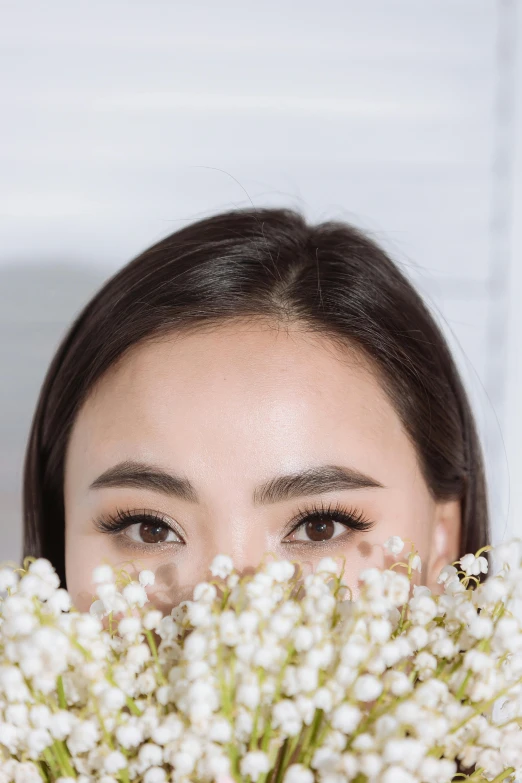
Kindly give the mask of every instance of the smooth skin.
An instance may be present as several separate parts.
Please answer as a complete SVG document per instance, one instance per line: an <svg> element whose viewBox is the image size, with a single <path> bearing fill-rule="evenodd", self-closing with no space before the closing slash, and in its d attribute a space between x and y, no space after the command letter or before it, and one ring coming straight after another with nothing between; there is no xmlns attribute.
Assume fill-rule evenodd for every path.
<svg viewBox="0 0 522 783"><path fill-rule="evenodd" d="M442 566L457 559L461 512L459 500L435 502L422 475L415 450L369 361L356 349L342 348L324 336L294 326L287 328L257 320L231 322L193 335L174 334L132 347L100 380L79 411L71 434L65 463L66 583L77 608L87 611L93 598L92 569L101 562L125 567L133 574L144 567L156 573L156 585L148 591L154 604L164 611L192 595L193 586L209 577L208 566L217 553L230 554L237 569L244 573L258 566L265 552L304 563L305 571L313 568L323 556L345 556L344 578L357 595L357 576L370 566L386 567L394 560L381 545L393 534L414 541L422 559L422 571L415 580L440 593L436 580ZM334 466L356 474L357 482L343 486L314 484L305 496L302 483L294 497L263 496L261 486L277 476L298 473L323 466ZM299 512L333 505L371 522L371 529L352 531L340 522L324 518L303 523L297 530L293 521ZM142 514L144 509L156 517L136 517L132 525L117 534L101 531L98 523L120 511ZM106 473L122 462L135 473L126 477ZM177 476L179 480L151 476L153 470Z"/></svg>

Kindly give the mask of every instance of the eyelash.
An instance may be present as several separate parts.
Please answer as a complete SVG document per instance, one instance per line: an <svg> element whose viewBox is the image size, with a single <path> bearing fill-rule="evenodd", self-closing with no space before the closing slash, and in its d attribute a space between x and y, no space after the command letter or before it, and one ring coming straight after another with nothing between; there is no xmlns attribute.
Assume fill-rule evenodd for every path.
<svg viewBox="0 0 522 783"><path fill-rule="evenodd" d="M298 511L291 523L291 527L286 534L285 538L295 532L306 523L326 519L338 522L353 532L366 532L374 527L375 522L365 517L363 513L351 508L347 508L338 503L331 503L326 506L321 502ZM183 538L178 531L165 521L161 514L146 509L135 511L117 509L115 513L95 520L95 525L100 532L116 535L132 525L140 523L154 521L160 525L174 532L178 537ZM161 546L154 544L143 544L144 547L156 547ZM317 546L324 542L310 542ZM305 544L309 542L292 542Z"/></svg>
<svg viewBox="0 0 522 783"><path fill-rule="evenodd" d="M360 512L353 508L347 508L338 503L330 503L326 507L322 501L320 505L314 504L302 510L298 510L298 513L292 522L292 526L287 535L295 532L306 523L321 519L327 519L339 522L354 532L365 532L374 527L375 523L366 517Z"/></svg>

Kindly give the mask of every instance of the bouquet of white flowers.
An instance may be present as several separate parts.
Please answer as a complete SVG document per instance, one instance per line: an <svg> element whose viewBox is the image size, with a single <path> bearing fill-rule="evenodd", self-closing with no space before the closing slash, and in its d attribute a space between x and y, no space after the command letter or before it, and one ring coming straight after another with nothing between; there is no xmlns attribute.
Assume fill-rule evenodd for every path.
<svg viewBox="0 0 522 783"><path fill-rule="evenodd" d="M139 783L238 781L257 783L418 783L447 783L451 780L509 782L522 771L522 625L512 607L522 594L522 541L516 540L466 555L440 572L441 595L413 583L413 569L421 566L415 547L386 570L370 568L361 573L356 599L339 576L340 563L325 557L312 574L304 576L298 564L266 557L256 573L240 577L227 555L214 558L209 581L196 585L192 601L185 601L164 616L148 602L147 587L155 582L151 571L141 571L137 580L104 564L94 570L97 597L88 614L74 609L49 560L26 558L23 568L0 568L0 682L0 783L60 782ZM489 567L484 550L492 549L498 561L498 571L479 581ZM404 549L404 542L395 535L384 546L397 557Z"/></svg>

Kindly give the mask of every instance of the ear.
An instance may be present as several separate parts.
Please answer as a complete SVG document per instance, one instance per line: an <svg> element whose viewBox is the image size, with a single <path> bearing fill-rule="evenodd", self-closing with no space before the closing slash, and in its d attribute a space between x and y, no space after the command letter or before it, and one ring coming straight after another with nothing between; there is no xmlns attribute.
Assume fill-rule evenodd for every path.
<svg viewBox="0 0 522 783"><path fill-rule="evenodd" d="M461 503L459 499L447 501L442 501L436 504L435 513L425 575L426 585L435 593L442 593L442 586L437 584L437 578L442 568L458 559L460 552L460 543L462 522L461 517Z"/></svg>

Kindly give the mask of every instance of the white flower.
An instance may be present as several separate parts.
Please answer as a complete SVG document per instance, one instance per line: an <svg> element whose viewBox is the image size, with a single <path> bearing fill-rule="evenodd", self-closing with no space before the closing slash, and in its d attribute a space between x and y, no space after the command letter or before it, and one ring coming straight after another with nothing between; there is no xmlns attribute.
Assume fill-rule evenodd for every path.
<svg viewBox="0 0 522 783"><path fill-rule="evenodd" d="M239 642L239 631L235 612L230 610L222 612L219 618L219 624L220 638L223 643L230 646L233 646Z"/></svg>
<svg viewBox="0 0 522 783"><path fill-rule="evenodd" d="M384 683L393 695L400 697L411 691L413 687L411 680L404 672L400 671L388 670L384 676Z"/></svg>
<svg viewBox="0 0 522 783"><path fill-rule="evenodd" d="M354 693L355 697L358 701L369 702L379 697L383 689L382 683L373 675L361 675L354 684Z"/></svg>
<svg viewBox="0 0 522 783"><path fill-rule="evenodd" d="M411 589L411 585L410 581L406 575L395 572L388 571L384 572L385 580L385 594L395 608L401 606L407 602Z"/></svg>
<svg viewBox="0 0 522 783"><path fill-rule="evenodd" d="M42 778L36 766L31 762L20 762L17 766L12 779L17 783L41 783Z"/></svg>
<svg viewBox="0 0 522 783"><path fill-rule="evenodd" d="M293 764L288 767L283 779L283 783L314 783L314 775L311 770L302 764Z"/></svg>
<svg viewBox="0 0 522 783"><path fill-rule="evenodd" d="M363 775L367 776L368 780L375 780L383 767L383 761L380 755L373 752L362 754L359 760L359 768Z"/></svg>
<svg viewBox="0 0 522 783"><path fill-rule="evenodd" d="M157 628L157 631L160 637L164 640L170 642L174 641L177 638L179 629L177 624L174 620L172 616L166 615L161 620Z"/></svg>
<svg viewBox="0 0 522 783"><path fill-rule="evenodd" d="M417 778L402 767L398 765L391 765L381 774L380 780L383 783L417 783Z"/></svg>
<svg viewBox="0 0 522 783"><path fill-rule="evenodd" d="M195 585L193 592L193 600L205 604L211 605L216 598L217 595L217 591L215 586L207 582L202 582Z"/></svg>
<svg viewBox="0 0 522 783"><path fill-rule="evenodd" d="M104 616L109 613L106 609L104 604L102 600L98 599L93 601L89 609L90 614L96 618L100 618Z"/></svg>
<svg viewBox="0 0 522 783"><path fill-rule="evenodd" d="M387 741L384 747L382 757L384 762L388 764L398 763L402 763L410 772L414 772L426 754L427 749L424 744L411 737L404 738L394 738Z"/></svg>
<svg viewBox="0 0 522 783"><path fill-rule="evenodd" d="M125 768L127 764L127 761L124 755L119 751L116 750L109 753L105 759L104 764L104 771L110 774L118 772L120 770Z"/></svg>
<svg viewBox="0 0 522 783"><path fill-rule="evenodd" d="M302 719L296 704L291 699L283 699L275 704L272 714L274 728L280 727L285 736L296 736L301 731L302 725Z"/></svg>
<svg viewBox="0 0 522 783"><path fill-rule="evenodd" d="M405 544L401 537L397 536L391 536L383 544L384 548L388 550L391 554L396 555L400 554L403 551Z"/></svg>
<svg viewBox="0 0 522 783"><path fill-rule="evenodd" d="M103 582L99 583L95 589L96 594L103 602L108 608L111 608L115 597L117 593L117 587L115 583L109 582Z"/></svg>
<svg viewBox="0 0 522 783"><path fill-rule="evenodd" d="M31 574L35 574L43 580L56 587L56 589L59 585L59 578L51 562L45 558L41 557L30 563L28 570Z"/></svg>
<svg viewBox="0 0 522 783"><path fill-rule="evenodd" d="M75 625L76 631L80 639L86 640L98 637L102 630L102 625L99 620L88 615L85 614L78 617Z"/></svg>
<svg viewBox="0 0 522 783"><path fill-rule="evenodd" d="M67 741L68 748L72 754L79 754L91 750L97 742L99 737L99 732L97 727L93 720L86 720L80 722L73 727Z"/></svg>
<svg viewBox="0 0 522 783"><path fill-rule="evenodd" d="M497 564L499 569L516 570L520 568L522 557L522 539L518 538L514 538L511 540L498 545L494 549L494 562Z"/></svg>
<svg viewBox="0 0 522 783"><path fill-rule="evenodd" d="M340 567L338 563L334 559L330 557L324 557L319 561L315 570L315 573L319 574L322 573L337 575Z"/></svg>
<svg viewBox="0 0 522 783"><path fill-rule="evenodd" d="M416 656L414 660L415 665L420 674L426 675L434 671L437 667L437 659L432 655L426 651L420 651Z"/></svg>
<svg viewBox="0 0 522 783"><path fill-rule="evenodd" d="M128 616L121 619L118 624L118 630L121 635L132 641L136 639L141 630L142 627L141 618L133 616Z"/></svg>
<svg viewBox="0 0 522 783"><path fill-rule="evenodd" d="M139 583L144 587L151 586L155 584L155 575L153 571L146 569L140 571L138 577Z"/></svg>
<svg viewBox="0 0 522 783"><path fill-rule="evenodd" d="M58 588L55 592L46 602L46 608L51 609L54 613L58 614L62 612L68 612L72 606L72 600L70 594L63 588Z"/></svg>
<svg viewBox="0 0 522 783"><path fill-rule="evenodd" d="M211 724L209 732L209 737L212 741L220 743L226 743L230 741L232 734L232 728L229 722L224 718L215 717Z"/></svg>
<svg viewBox="0 0 522 783"><path fill-rule="evenodd" d="M142 745L138 753L139 767L142 772L150 767L162 765L163 759L163 749L158 745L149 741Z"/></svg>
<svg viewBox="0 0 522 783"><path fill-rule="evenodd" d="M437 579L437 584L444 584L448 583L452 581L459 580L458 573L457 569L452 565L445 565L441 570Z"/></svg>
<svg viewBox="0 0 522 783"><path fill-rule="evenodd" d="M26 725L29 719L28 706L23 703L17 703L13 704L9 704L5 710L5 720L11 724L22 727Z"/></svg>
<svg viewBox="0 0 522 783"><path fill-rule="evenodd" d="M436 616L438 611L436 602L430 597L424 594L419 594L411 599L409 604L410 608L410 615L413 623L421 626L425 626Z"/></svg>
<svg viewBox="0 0 522 783"><path fill-rule="evenodd" d="M228 555L217 555L213 560L210 566L210 571L212 576L224 579L230 575L233 570L233 561Z"/></svg>
<svg viewBox="0 0 522 783"><path fill-rule="evenodd" d="M384 593L385 582L386 578L381 570L376 567L371 567L361 571L358 579L373 590L369 593L369 597L380 596Z"/></svg>
<svg viewBox="0 0 522 783"><path fill-rule="evenodd" d="M143 642L135 644L128 648L127 655L127 660L129 664L139 669L151 658L151 652L147 643Z"/></svg>
<svg viewBox="0 0 522 783"><path fill-rule="evenodd" d="M184 656L186 660L198 660L203 658L207 651L208 644L207 637L202 633L198 631L194 631L186 638L184 645Z"/></svg>
<svg viewBox="0 0 522 783"><path fill-rule="evenodd" d="M340 730L345 734L349 734L353 733L359 724L363 713L355 706L350 704L343 704L336 708L331 717L331 721L333 728Z"/></svg>
<svg viewBox="0 0 522 783"><path fill-rule="evenodd" d="M418 650L426 646L429 638L427 630L422 626L412 626L409 630L407 634L407 638L411 645L413 650Z"/></svg>
<svg viewBox="0 0 522 783"><path fill-rule="evenodd" d="M51 712L48 706L44 704L39 704L31 707L29 713L29 719L34 728L48 728L50 722Z"/></svg>
<svg viewBox="0 0 522 783"><path fill-rule="evenodd" d="M473 575L477 575L488 572L488 562L486 558L482 556L477 557L473 554L470 553L463 556L459 561L463 571L464 571L467 576Z"/></svg>
<svg viewBox="0 0 522 783"><path fill-rule="evenodd" d="M143 627L147 630L156 630L161 622L163 616L161 611L156 609L151 609L144 615L143 620Z"/></svg>
<svg viewBox="0 0 522 783"><path fill-rule="evenodd" d="M377 643L382 644L389 640L393 629L389 620L382 618L371 620L369 625L370 637L372 641Z"/></svg>
<svg viewBox="0 0 522 783"><path fill-rule="evenodd" d="M33 597L33 596L43 601L47 600L53 593L56 588L59 584L59 580L56 574L55 575L58 584L53 584L34 573L28 573L20 579L17 588L19 593L24 596Z"/></svg>
<svg viewBox="0 0 522 783"><path fill-rule="evenodd" d="M43 751L53 743L53 739L47 729L38 728L29 730L26 737L26 742L31 759L36 760L43 752Z"/></svg>
<svg viewBox="0 0 522 783"><path fill-rule="evenodd" d="M240 762L240 769L241 775L248 777L255 783L260 775L269 771L270 767L270 761L268 755L261 751L250 751L252 752L247 752Z"/></svg>
<svg viewBox="0 0 522 783"><path fill-rule="evenodd" d="M116 730L116 736L119 743L126 749L137 746L139 745L143 738L142 730L135 724L128 723L118 726Z"/></svg>
<svg viewBox="0 0 522 783"><path fill-rule="evenodd" d="M94 584L100 584L106 582L113 582L115 578L113 568L109 565L104 564L96 567L93 570L92 580Z"/></svg>
<svg viewBox="0 0 522 783"><path fill-rule="evenodd" d="M293 639L295 649L300 652L310 650L314 642L314 637L310 628L306 626L300 626L296 628Z"/></svg>
<svg viewBox="0 0 522 783"><path fill-rule="evenodd" d="M9 568L0 568L0 592L6 591L9 588L15 588L19 580L18 574L13 570Z"/></svg>
<svg viewBox="0 0 522 783"><path fill-rule="evenodd" d="M143 779L143 783L164 783L166 780L166 773L163 768L159 767L150 767L144 774Z"/></svg>
<svg viewBox="0 0 522 783"><path fill-rule="evenodd" d="M272 561L267 564L266 571L275 582L283 583L289 581L295 573L295 565L289 561L285 560L279 561Z"/></svg>
<svg viewBox="0 0 522 783"><path fill-rule="evenodd" d="M126 585L121 592L125 600L131 607L136 606L143 607L149 600L146 592L143 586L139 582L133 581Z"/></svg>
<svg viewBox="0 0 522 783"><path fill-rule="evenodd" d="M314 753L310 764L313 769L318 769L321 773L321 779L324 779L324 773L335 770L340 760L340 754L326 747L319 747Z"/></svg>
<svg viewBox="0 0 522 783"><path fill-rule="evenodd" d="M165 717L160 725L153 729L151 733L151 739L159 745L166 745L171 742L178 739L182 734L184 726L180 718L173 714L170 714Z"/></svg>
<svg viewBox="0 0 522 783"><path fill-rule="evenodd" d="M478 615L467 625L467 630L470 635L477 639L486 639L491 637L494 628L493 621L489 617Z"/></svg>
<svg viewBox="0 0 522 783"><path fill-rule="evenodd" d="M420 556L416 553L411 560L411 561L410 565L412 570L416 570L420 572L421 572L422 568L422 562Z"/></svg>
<svg viewBox="0 0 522 783"><path fill-rule="evenodd" d="M105 709L116 712L120 710L126 702L126 697L123 691L119 688L114 686L106 689L100 696L100 700Z"/></svg>
<svg viewBox="0 0 522 783"><path fill-rule="evenodd" d="M259 704L260 698L260 689L256 679L249 682L242 682L237 689L236 696L237 701L239 704L243 704L251 710L255 710Z"/></svg>
<svg viewBox="0 0 522 783"><path fill-rule="evenodd" d="M339 763L339 767L346 776L348 780L353 780L357 775L359 771L359 760L355 754L351 752L346 752L341 755Z"/></svg>

